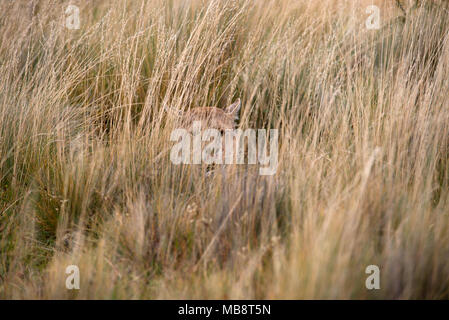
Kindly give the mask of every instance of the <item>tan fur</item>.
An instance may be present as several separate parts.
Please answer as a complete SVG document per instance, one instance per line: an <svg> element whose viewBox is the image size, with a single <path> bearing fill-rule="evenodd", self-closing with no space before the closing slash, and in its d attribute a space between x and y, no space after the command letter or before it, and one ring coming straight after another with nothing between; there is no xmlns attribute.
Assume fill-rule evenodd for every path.
<svg viewBox="0 0 449 320"><path fill-rule="evenodd" d="M234 129L236 126L236 121L238 112L240 108L240 99L233 104L224 110L214 107L200 107L194 108L186 112L182 117L182 126L187 129L191 130L194 121L201 121L201 129L217 129L223 131L227 129Z"/></svg>

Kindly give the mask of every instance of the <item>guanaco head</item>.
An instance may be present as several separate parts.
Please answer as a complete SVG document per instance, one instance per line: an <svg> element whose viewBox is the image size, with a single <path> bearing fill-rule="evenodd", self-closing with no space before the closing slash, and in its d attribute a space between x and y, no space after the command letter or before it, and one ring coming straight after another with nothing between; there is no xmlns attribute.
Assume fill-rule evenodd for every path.
<svg viewBox="0 0 449 320"><path fill-rule="evenodd" d="M240 98L238 100L223 110L219 108L213 107L199 107L191 109L182 114L181 117L182 126L190 131L192 128L193 122L197 121L201 121L201 128L206 129L216 129L222 131L229 129L233 129L236 127L236 123L238 119L238 116L241 104Z"/></svg>

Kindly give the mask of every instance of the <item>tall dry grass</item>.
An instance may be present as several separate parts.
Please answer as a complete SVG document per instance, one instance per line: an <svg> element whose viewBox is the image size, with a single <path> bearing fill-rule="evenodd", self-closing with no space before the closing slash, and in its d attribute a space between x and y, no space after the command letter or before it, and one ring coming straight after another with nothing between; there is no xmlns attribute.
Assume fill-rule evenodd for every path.
<svg viewBox="0 0 449 320"><path fill-rule="evenodd" d="M449 298L449 17L447 2L431 1L402 5L406 14L393 2L382 2L382 29L365 30L367 1L237 0L70 1L81 8L81 30L65 29L63 12L69 1L38 1L31 7L28 1L0 1L0 298L78 299L233 298ZM239 97L243 99L240 128L279 128L279 168L275 176L259 176L255 166L232 166L207 177L199 166L174 166L168 156L173 121L163 106L184 110L197 106L216 105L222 108ZM381 290L365 289L365 267L372 264L381 267ZM65 289L67 265L78 264L81 274L81 290Z"/></svg>

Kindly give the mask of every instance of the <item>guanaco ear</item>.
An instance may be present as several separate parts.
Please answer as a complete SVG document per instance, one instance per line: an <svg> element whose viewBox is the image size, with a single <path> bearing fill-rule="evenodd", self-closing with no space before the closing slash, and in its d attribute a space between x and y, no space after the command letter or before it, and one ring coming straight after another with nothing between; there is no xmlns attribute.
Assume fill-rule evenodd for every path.
<svg viewBox="0 0 449 320"><path fill-rule="evenodd" d="M237 119L238 119L239 109L240 111L241 105L241 101L239 98L238 100L226 108L225 107L225 111L227 114L231 114Z"/></svg>

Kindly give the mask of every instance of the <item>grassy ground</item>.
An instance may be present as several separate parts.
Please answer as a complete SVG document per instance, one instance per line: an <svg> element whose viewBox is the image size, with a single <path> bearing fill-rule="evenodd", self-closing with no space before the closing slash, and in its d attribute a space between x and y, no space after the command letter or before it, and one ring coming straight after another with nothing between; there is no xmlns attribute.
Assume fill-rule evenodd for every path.
<svg viewBox="0 0 449 320"><path fill-rule="evenodd" d="M380 2L382 23L380 31L365 28L367 1L235 0L70 1L80 7L81 29L72 31L64 27L64 11L69 1L41 1L0 1L0 298L78 299L193 298L351 298L368 299L449 298L449 14L447 1L419 1L416 8L413 3ZM173 122L163 106L185 110L197 106L216 105L223 108L239 97L242 101L240 128L279 128L279 167L275 176L259 176L257 166L232 166L207 177L201 167L172 165L168 153ZM365 267L372 264L380 266L381 290L365 289ZM81 290L66 290L66 266L80 266Z"/></svg>

